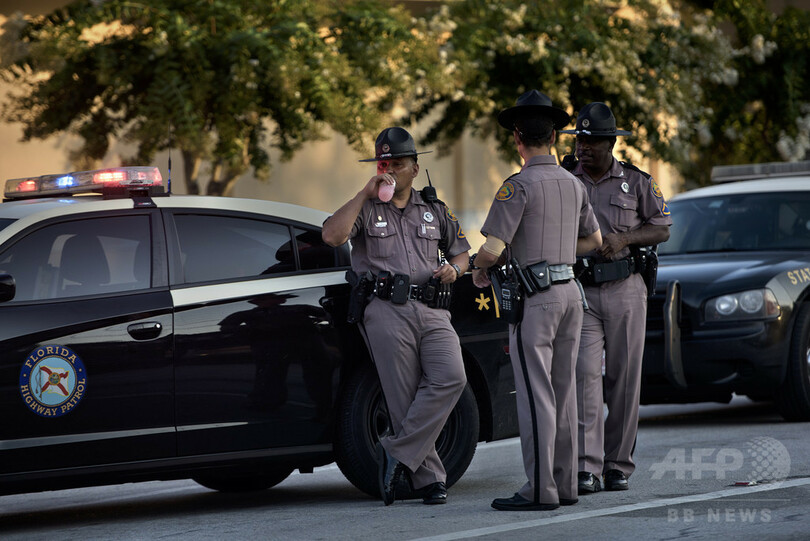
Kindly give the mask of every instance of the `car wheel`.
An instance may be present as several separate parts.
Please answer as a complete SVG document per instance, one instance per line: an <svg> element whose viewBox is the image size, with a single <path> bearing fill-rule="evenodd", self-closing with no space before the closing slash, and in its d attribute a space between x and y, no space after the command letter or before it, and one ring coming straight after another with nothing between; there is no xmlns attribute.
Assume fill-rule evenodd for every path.
<svg viewBox="0 0 810 541"><path fill-rule="evenodd" d="M241 492L266 490L284 481L292 472L294 468L286 466L276 466L274 467L264 467L254 470L247 470L241 469L236 471L232 469L218 470L196 476L192 478L195 482L209 489L224 492Z"/></svg>
<svg viewBox="0 0 810 541"><path fill-rule="evenodd" d="M810 421L810 303L803 303L799 309L794 325L786 374L782 387L782 391L777 395L777 405L786 421Z"/></svg>
<svg viewBox="0 0 810 541"><path fill-rule="evenodd" d="M355 372L350 378L340 399L335 450L337 464L347 479L360 490L374 497L379 497L375 448L380 437L390 432L390 425L377 374L373 367L366 367ZM468 383L438 438L435 446L447 473L447 486L451 486L463 475L473 458L479 435L479 413L474 395ZM402 485L397 488L397 498L402 499L417 497L408 486Z"/></svg>

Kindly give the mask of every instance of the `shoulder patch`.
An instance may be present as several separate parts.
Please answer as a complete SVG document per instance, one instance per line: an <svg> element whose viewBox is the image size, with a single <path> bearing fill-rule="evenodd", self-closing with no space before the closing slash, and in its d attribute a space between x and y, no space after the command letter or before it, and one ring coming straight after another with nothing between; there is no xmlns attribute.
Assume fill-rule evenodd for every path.
<svg viewBox="0 0 810 541"><path fill-rule="evenodd" d="M449 208L450 207L445 207L446 211L447 218L454 222L456 222L459 220L458 219Z"/></svg>
<svg viewBox="0 0 810 541"><path fill-rule="evenodd" d="M512 198L515 192L515 188L511 181L507 180L503 184L496 195L496 200L501 201L506 201Z"/></svg>
<svg viewBox="0 0 810 541"><path fill-rule="evenodd" d="M660 188L656 181L651 177L650 178L650 184L653 195L659 198L662 198L663 196Z"/></svg>
<svg viewBox="0 0 810 541"><path fill-rule="evenodd" d="M663 215L668 216L670 215L670 210L666 202L663 202L662 211Z"/></svg>
<svg viewBox="0 0 810 541"><path fill-rule="evenodd" d="M466 234L463 231L461 227L458 228L457 238L461 239L465 239L466 238Z"/></svg>

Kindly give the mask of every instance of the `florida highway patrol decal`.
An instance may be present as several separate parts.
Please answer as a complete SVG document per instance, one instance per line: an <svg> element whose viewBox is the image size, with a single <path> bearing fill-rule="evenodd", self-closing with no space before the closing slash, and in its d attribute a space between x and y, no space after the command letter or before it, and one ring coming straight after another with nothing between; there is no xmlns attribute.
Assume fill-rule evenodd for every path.
<svg viewBox="0 0 810 541"><path fill-rule="evenodd" d="M20 389L23 400L30 410L43 417L59 417L71 411L81 400L85 394L87 382L85 368L80 358L69 348L57 345L47 345L34 350L27 358L20 373Z"/></svg>

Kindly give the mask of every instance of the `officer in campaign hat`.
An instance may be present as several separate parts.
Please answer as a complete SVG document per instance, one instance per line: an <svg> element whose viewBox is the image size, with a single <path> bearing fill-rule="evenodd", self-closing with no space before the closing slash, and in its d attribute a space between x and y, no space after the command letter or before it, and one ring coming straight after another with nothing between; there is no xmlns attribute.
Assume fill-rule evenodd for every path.
<svg viewBox="0 0 810 541"><path fill-rule="evenodd" d="M577 363L578 439L578 493L585 494L601 491L603 480L605 490L626 490L635 465L632 458L637 432L642 361L644 342L648 291L642 276L643 262L639 248L655 245L668 239L671 219L659 186L650 175L612 157L616 137L630 135L629 131L616 129L616 120L609 106L601 102L587 104L579 113L575 129L560 132L576 135L576 161L567 156L563 163L581 182L587 191L603 235L602 246L585 257L581 276L589 309L584 316ZM604 419L603 402L607 404L609 415ZM604 398L602 368L604 354Z"/></svg>
<svg viewBox="0 0 810 541"><path fill-rule="evenodd" d="M444 504L447 498L446 472L435 448L435 441L465 387L466 379L458 336L451 324L449 310L449 286L468 269L469 245L456 217L443 203L414 189L413 182L419 171L414 140L402 127L389 127L380 133L375 142L375 157L359 161L376 161L376 172L357 194L325 221L322 232L324 241L335 247L352 239L352 268L359 276L372 276L373 293L360 319L360 325L378 373L391 421L391 434L382 438L377 448L380 493L386 506L394 502L399 478L407 474L413 488L423 495L424 504ZM383 195L386 189L393 190L393 194ZM437 290L442 292L437 302Z"/></svg>
<svg viewBox="0 0 810 541"><path fill-rule="evenodd" d="M526 290L521 322L510 325L510 356L514 372L522 452L527 481L512 497L495 499L491 504L494 509L524 511L548 510L577 503L575 361L583 312L582 297L571 268L577 253L600 246L601 236L584 187L558 164L551 152L558 130L571 120L566 112L553 106L549 97L535 89L520 95L515 105L498 114L498 123L512 133L518 152L524 162L521 171L506 179L496 195L482 229L486 241L473 260L473 281L479 287L490 287L490 280L485 269L497 264L504 252L524 271L542 279L548 274L548 281L531 294Z"/></svg>

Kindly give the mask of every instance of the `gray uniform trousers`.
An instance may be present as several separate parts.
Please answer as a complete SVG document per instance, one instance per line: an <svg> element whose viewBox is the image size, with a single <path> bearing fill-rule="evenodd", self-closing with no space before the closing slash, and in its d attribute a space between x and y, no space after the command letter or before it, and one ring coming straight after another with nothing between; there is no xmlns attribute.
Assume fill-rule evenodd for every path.
<svg viewBox="0 0 810 541"><path fill-rule="evenodd" d="M375 363L391 419L393 435L381 438L381 442L388 452L410 470L413 486L417 489L432 483L446 480L446 473L435 448L436 440L466 385L466 378L458 337L452 326L449 310L431 308L420 302L411 300L400 306L389 301L373 298L365 310L364 329Z"/></svg>
<svg viewBox="0 0 810 541"><path fill-rule="evenodd" d="M636 468L631 456L635 446L638 424L641 371L646 325L647 291L641 275L635 273L626 279L584 288L589 307L584 317L577 366L577 392L579 423L579 470L599 475L611 469L618 469L629 477ZM603 399L602 374L602 349L605 353L605 395ZM603 402L607 404L609 414L605 420Z"/></svg>
<svg viewBox="0 0 810 541"><path fill-rule="evenodd" d="M518 492L521 496L531 501L542 503L558 503L560 498L569 499L577 498L577 447L575 377L575 366L583 314L583 308L578 286L572 281L565 284L559 284L525 299L523 320L518 326L510 325L510 355L515 376L518 417L524 466L528 481Z"/></svg>

